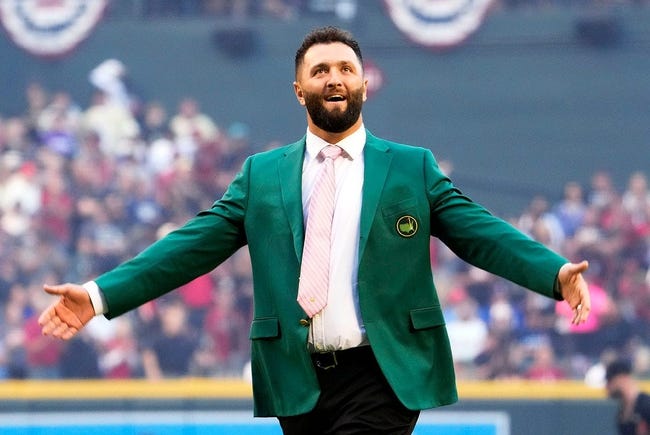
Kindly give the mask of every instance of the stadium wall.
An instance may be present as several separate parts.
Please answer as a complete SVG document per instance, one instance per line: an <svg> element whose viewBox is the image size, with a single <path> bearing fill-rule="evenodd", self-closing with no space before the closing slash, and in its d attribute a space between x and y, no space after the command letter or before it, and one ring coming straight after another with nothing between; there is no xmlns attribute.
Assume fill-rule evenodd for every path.
<svg viewBox="0 0 650 435"><path fill-rule="evenodd" d="M233 379L178 379L154 382L142 380L122 381L8 381L0 384L0 426L4 432L18 428L24 433L46 433L62 426L70 427L119 425L125 433L167 433L163 431L143 432L144 425L184 428L185 432L175 432L196 434L201 433L199 426L209 428L226 424L238 424L238 434L245 426L272 424L272 419L252 419L251 389L249 383ZM449 425L449 433L491 433L495 435L528 435L567 434L586 432L595 435L610 435L614 432L615 402L606 399L602 389L589 387L581 382L569 381L546 383L522 381L479 382L463 381L459 383L460 403L424 413L419 433L425 435L428 427L444 424ZM464 424L468 426L460 432L452 432L452 425L457 428ZM641 388L650 391L650 382L645 382ZM486 426L481 432L477 421ZM476 432L469 432L472 426Z"/></svg>

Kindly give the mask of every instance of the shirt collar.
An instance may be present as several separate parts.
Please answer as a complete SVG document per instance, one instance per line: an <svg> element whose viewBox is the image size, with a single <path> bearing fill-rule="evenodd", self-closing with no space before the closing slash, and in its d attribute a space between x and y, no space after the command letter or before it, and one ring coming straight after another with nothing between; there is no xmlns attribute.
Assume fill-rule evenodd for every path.
<svg viewBox="0 0 650 435"><path fill-rule="evenodd" d="M362 124L356 131L339 142L333 145L339 146L343 151L342 155L352 160L354 160L360 156L363 150L366 140L366 130ZM316 158L321 149L330 144L321 138L312 133L311 131L307 130L306 139L306 162Z"/></svg>

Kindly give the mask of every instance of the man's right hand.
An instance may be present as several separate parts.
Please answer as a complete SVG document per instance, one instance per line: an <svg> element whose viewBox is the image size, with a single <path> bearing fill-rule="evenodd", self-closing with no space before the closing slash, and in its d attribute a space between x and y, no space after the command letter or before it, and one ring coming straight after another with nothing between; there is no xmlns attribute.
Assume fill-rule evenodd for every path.
<svg viewBox="0 0 650 435"><path fill-rule="evenodd" d="M42 328L43 334L67 340L75 336L95 315L94 309L87 291L80 285L67 283L60 285L44 285L44 289L47 293L60 296L60 298L43 312L40 316L38 321Z"/></svg>

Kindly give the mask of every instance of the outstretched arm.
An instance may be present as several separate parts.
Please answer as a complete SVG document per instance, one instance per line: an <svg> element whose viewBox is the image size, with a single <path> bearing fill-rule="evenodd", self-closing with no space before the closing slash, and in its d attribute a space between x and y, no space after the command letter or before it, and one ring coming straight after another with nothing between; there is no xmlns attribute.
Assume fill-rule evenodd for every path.
<svg viewBox="0 0 650 435"><path fill-rule="evenodd" d="M583 261L580 263L567 263L562 266L558 273L558 280L562 297L570 306L575 314L571 323L578 324L585 322L588 318L591 306L588 285L581 274L588 269L588 261Z"/></svg>
<svg viewBox="0 0 650 435"><path fill-rule="evenodd" d="M47 293L60 296L58 300L45 310L39 317L39 324L41 325L43 334L67 340L75 336L95 315L95 311L88 293L85 288L80 285L67 283L60 285L44 285L44 289Z"/></svg>

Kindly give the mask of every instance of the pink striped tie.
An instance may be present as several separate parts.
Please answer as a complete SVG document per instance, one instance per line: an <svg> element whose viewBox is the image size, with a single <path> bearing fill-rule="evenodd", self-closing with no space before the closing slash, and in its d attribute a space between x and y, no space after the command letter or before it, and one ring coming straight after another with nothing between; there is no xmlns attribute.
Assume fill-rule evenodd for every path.
<svg viewBox="0 0 650 435"><path fill-rule="evenodd" d="M319 154L323 165L313 188L309 205L298 295L298 302L310 318L322 310L327 304L327 298L329 282L330 250L331 246L331 230L334 208L336 187L334 173L334 160L340 155L342 150L338 146L328 145Z"/></svg>

